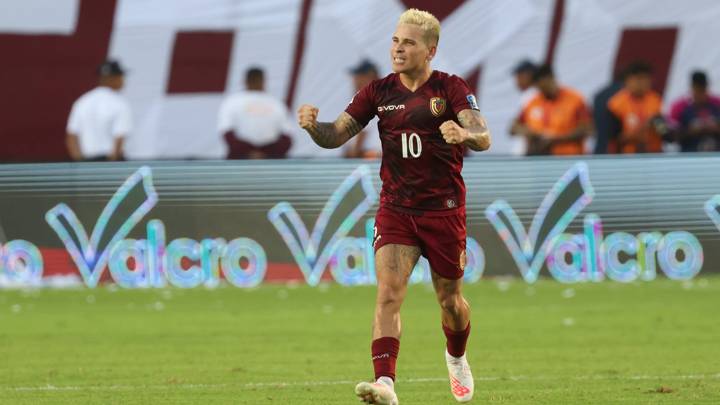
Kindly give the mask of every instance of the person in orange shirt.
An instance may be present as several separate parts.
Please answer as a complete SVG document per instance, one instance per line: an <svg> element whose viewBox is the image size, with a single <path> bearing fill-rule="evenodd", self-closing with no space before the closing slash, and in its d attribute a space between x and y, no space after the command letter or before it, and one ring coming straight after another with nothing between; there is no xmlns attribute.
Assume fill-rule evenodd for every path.
<svg viewBox="0 0 720 405"><path fill-rule="evenodd" d="M652 89L652 71L651 66L643 62L635 62L628 66L625 77L624 88L608 101L608 108L619 122L620 131L610 146L610 153L657 153L662 152L662 139L657 129L657 125L662 125L661 118L662 101L660 95Z"/></svg>
<svg viewBox="0 0 720 405"><path fill-rule="evenodd" d="M547 64L537 69L534 76L534 82L539 91L525 106L513 125L511 129L511 133L525 136L527 143L527 155L575 155L584 154L584 140L591 132L591 121L588 109L581 94L572 89L559 85L554 76L552 68Z"/></svg>

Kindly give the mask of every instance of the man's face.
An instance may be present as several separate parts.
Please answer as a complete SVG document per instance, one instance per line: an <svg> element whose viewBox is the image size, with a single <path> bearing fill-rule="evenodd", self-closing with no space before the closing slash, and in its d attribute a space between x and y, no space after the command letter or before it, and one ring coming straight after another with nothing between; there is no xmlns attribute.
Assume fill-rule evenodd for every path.
<svg viewBox="0 0 720 405"><path fill-rule="evenodd" d="M428 46L423 37L423 31L420 27L410 24L399 24L392 38L392 45L390 50L392 65L392 70L396 73L405 73L415 71L424 67L434 57L436 50L436 46Z"/></svg>
<svg viewBox="0 0 720 405"><path fill-rule="evenodd" d="M532 86L533 83L532 72L528 71L521 71L515 74L516 87L521 91L524 91Z"/></svg>
<svg viewBox="0 0 720 405"><path fill-rule="evenodd" d="M353 75L353 80L354 86L356 91L358 91L370 84L373 80L377 79L377 74L371 71L370 72L358 73Z"/></svg>
<svg viewBox="0 0 720 405"><path fill-rule="evenodd" d="M103 75L105 76L100 76L99 81L99 85L108 87L116 91L120 91L124 86L124 75Z"/></svg>
<svg viewBox="0 0 720 405"><path fill-rule="evenodd" d="M696 85L692 85L692 89L691 90L693 101L697 103L703 103L707 101L708 97L707 87L706 86Z"/></svg>
<svg viewBox="0 0 720 405"><path fill-rule="evenodd" d="M652 79L650 74L644 73L630 75L626 78L625 85L630 93L637 96L641 96L651 90L652 86Z"/></svg>
<svg viewBox="0 0 720 405"><path fill-rule="evenodd" d="M124 76L122 75L113 75L108 77L108 85L113 89L118 91L122 89L124 86Z"/></svg>

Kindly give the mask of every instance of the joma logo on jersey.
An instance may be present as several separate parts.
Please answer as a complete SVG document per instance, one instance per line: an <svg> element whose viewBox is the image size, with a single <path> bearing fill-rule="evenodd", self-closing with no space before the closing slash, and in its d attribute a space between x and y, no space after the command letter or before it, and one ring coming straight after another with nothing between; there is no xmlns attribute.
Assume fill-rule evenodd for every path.
<svg viewBox="0 0 720 405"><path fill-rule="evenodd" d="M399 104L401 105L395 105L379 106L378 108L378 112L392 111L397 110L403 110L405 109L405 105L403 104Z"/></svg>

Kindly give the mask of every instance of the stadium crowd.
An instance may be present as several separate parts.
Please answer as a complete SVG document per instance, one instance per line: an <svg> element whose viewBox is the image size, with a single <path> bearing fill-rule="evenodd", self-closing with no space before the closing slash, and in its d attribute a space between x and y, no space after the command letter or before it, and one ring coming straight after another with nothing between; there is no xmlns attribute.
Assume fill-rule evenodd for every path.
<svg viewBox="0 0 720 405"><path fill-rule="evenodd" d="M592 97L592 103L588 103L582 94L558 81L551 66L536 64L529 60L522 60L513 70L516 86L521 95L517 117L508 130L515 139L513 152L530 156L553 155L659 153L664 151L705 152L720 150L720 98L710 93L707 73L698 70L691 73L687 95L673 101L667 111L662 111L662 96L652 88L652 66L642 61L633 62L615 75L612 81ZM290 134L294 120L284 103L266 92L264 70L253 66L245 72L244 90L228 96L222 104L218 113L218 132L227 145L227 159L265 159L286 157L294 141ZM107 60L98 69L98 86L80 97L74 104L68 118L66 143L70 157L77 161L123 160L123 142L133 129L130 105L120 92L124 84L125 70L117 60ZM343 156L349 158L377 158L382 153L375 122L371 123L343 148ZM355 92L381 76L375 64L367 59L349 70Z"/></svg>
<svg viewBox="0 0 720 405"><path fill-rule="evenodd" d="M633 62L616 74L612 81L593 97L592 116L582 94L557 82L553 73L552 67L547 65L537 66L526 60L519 63L514 71L517 87L523 94L520 111L510 130L511 134L522 137L524 141L524 154L529 155L574 155L586 153L589 149L587 140L593 136L593 152L597 154L658 153L673 149L685 152L707 152L720 150L720 98L710 94L707 74L702 71L691 72L688 95L672 102L669 111L662 112L662 98L652 87L652 66L642 61Z"/></svg>

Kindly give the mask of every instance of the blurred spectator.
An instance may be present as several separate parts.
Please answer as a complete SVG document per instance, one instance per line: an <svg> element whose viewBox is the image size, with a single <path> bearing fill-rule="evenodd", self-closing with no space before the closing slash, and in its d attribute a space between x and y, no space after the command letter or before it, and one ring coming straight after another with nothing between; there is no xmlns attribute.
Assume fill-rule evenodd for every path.
<svg viewBox="0 0 720 405"><path fill-rule="evenodd" d="M537 91L533 86L535 73L538 67L532 62L526 59L518 63L513 70L513 72L517 89L521 92L521 102L523 107L536 95Z"/></svg>
<svg viewBox="0 0 720 405"><path fill-rule="evenodd" d="M609 151L619 153L657 153L662 151L662 140L658 129L662 127L660 116L662 100L659 94L652 90L652 71L651 66L643 62L634 62L626 69L623 89L613 96L608 103L609 109L621 124L616 137L616 141L610 144Z"/></svg>
<svg viewBox="0 0 720 405"><path fill-rule="evenodd" d="M81 96L73 105L70 114L67 125L66 145L71 158L76 161L96 161L119 160L123 159L123 141L132 129L132 116L129 104L119 92L123 87L125 71L117 60L108 60L98 67L99 83L97 87Z"/></svg>
<svg viewBox="0 0 720 405"><path fill-rule="evenodd" d="M288 109L282 102L265 91L264 71L256 66L247 70L245 80L246 90L229 96L221 104L218 121L218 127L228 146L228 159L250 159L285 158L292 142L289 136L292 130Z"/></svg>
<svg viewBox="0 0 720 405"><path fill-rule="evenodd" d="M513 133L524 135L528 141L528 155L575 155L584 153L584 140L590 134L591 124L588 109L580 93L570 88L558 85L550 66L546 65L537 68L533 78L535 85L539 91L527 104L512 128Z"/></svg>
<svg viewBox="0 0 720 405"><path fill-rule="evenodd" d="M615 71L612 82L598 92L593 99L593 119L595 127L596 139L594 150L594 154L607 154L610 142L620 131L620 122L612 113L608 107L609 100L623 88L623 71Z"/></svg>
<svg viewBox="0 0 720 405"><path fill-rule="evenodd" d="M377 118L374 118L367 126L343 147L343 156L347 158L377 158L381 156L380 138L377 128ZM355 94L373 81L379 78L377 67L370 60L364 59L356 66L349 71L352 76Z"/></svg>
<svg viewBox="0 0 720 405"><path fill-rule="evenodd" d="M712 95L708 92L708 79L704 71L694 71L691 76L691 90L690 95L681 98L673 103L670 112L670 120L675 130L676 139L680 145L682 152L713 151L720 150L720 98Z"/></svg>
<svg viewBox="0 0 720 405"><path fill-rule="evenodd" d="M535 64L529 60L526 59L521 61L514 67L513 72L516 87L521 94L520 103L518 110L520 115L531 99L537 94L537 90L533 87L533 77L537 68ZM527 152L526 138L515 137L512 141L511 153L515 155L525 155ZM516 135L511 130L511 135Z"/></svg>

